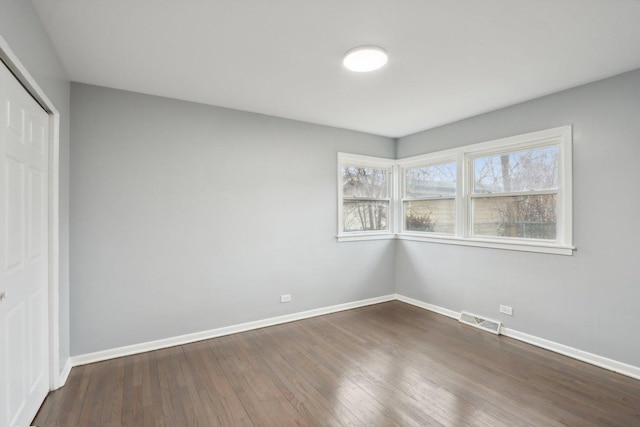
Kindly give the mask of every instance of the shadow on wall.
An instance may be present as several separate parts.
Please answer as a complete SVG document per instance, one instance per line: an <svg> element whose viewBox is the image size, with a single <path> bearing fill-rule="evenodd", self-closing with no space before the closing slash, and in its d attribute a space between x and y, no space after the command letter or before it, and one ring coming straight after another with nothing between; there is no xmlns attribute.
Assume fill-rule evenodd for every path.
<svg viewBox="0 0 640 427"><path fill-rule="evenodd" d="M435 304L434 300L437 299L437 291L430 289L429 284L434 278L437 270L429 266L430 262L429 258L422 255L426 251L422 251L411 250L416 244L425 246L422 242L416 242L396 240L396 293L428 303Z"/></svg>
<svg viewBox="0 0 640 427"><path fill-rule="evenodd" d="M345 295L346 302L381 296L395 293L395 274L394 270L396 253L395 252L395 240L376 240L370 241L341 242L337 244L339 252L343 252L338 257L346 257L343 271L335 271L328 274L322 273L328 277L332 277L336 280L352 283ZM370 262L365 263L358 261L364 257ZM362 268L349 268L349 266L358 266ZM354 251L355 246L361 249ZM385 246L380 249L381 245Z"/></svg>

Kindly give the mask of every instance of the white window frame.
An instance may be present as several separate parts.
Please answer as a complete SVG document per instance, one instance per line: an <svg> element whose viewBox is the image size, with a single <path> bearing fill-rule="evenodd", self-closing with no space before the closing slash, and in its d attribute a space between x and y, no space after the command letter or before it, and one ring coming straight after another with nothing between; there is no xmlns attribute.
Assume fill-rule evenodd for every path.
<svg viewBox="0 0 640 427"><path fill-rule="evenodd" d="M396 206L397 194L396 183L395 160L375 157L344 153L338 153L338 168L337 175L338 197L338 241L370 240L387 239L391 239L395 238ZM388 184L387 198L378 198L370 200L382 200L388 202L387 230L344 231L343 210L343 203L345 198L343 194L342 170L344 166L353 166L388 170Z"/></svg>
<svg viewBox="0 0 640 427"><path fill-rule="evenodd" d="M572 214L572 129L570 125L556 128L475 144L415 157L406 158L398 161L400 168L420 162L424 164L439 162L443 159L456 157L457 164L456 221L456 234L452 235L418 232L401 232L396 236L400 239L503 249L566 255L573 255ZM508 237L478 236L472 234L472 206L471 202L473 189L472 162L474 158L500 153L530 149L555 144L558 148L559 161L557 201L557 236L554 241Z"/></svg>
<svg viewBox="0 0 640 427"><path fill-rule="evenodd" d="M572 160L572 126L564 126L480 143L397 160L387 159L343 153L338 153L338 241L389 238L500 249L564 255L572 255L575 249L573 245ZM558 146L559 166L558 174L556 240L549 240L491 236L472 235L472 206L471 202L473 189L472 162L474 158L501 153L531 149L550 145ZM455 202L456 206L455 235L430 232L404 231L404 201L409 199L404 199L404 170L411 168L449 162L455 160L457 177ZM391 170L390 181L389 231L344 232L342 221L342 165L351 165L382 168Z"/></svg>
<svg viewBox="0 0 640 427"><path fill-rule="evenodd" d="M399 195L400 193L399 204L399 221L397 228L403 236L429 236L452 237L456 236L459 229L458 220L459 215L458 208L458 191L460 180L459 166L457 163L457 156L452 153L444 152L440 152L433 155L424 155L407 158L397 162L398 167ZM411 231L406 229L405 219L406 215L405 208L405 202L409 201L432 200L441 200L444 199L453 199L456 205L454 232L453 234L446 233ZM456 192L453 196L439 197L428 197L410 198L406 197L406 177L405 172L410 169L437 165L444 163L456 163Z"/></svg>

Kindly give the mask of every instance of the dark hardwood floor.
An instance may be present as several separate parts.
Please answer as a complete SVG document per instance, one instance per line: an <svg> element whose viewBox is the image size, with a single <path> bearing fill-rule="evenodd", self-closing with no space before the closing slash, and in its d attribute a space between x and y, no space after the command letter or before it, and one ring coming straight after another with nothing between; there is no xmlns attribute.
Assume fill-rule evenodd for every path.
<svg viewBox="0 0 640 427"><path fill-rule="evenodd" d="M43 427L124 426L263 426L313 425L331 426L352 425L395 426L464 425L509 426L640 426L640 381L617 374L504 337L492 335L461 324L454 320L399 302L395 301L225 337L74 368L65 387L49 395L33 423Z"/></svg>

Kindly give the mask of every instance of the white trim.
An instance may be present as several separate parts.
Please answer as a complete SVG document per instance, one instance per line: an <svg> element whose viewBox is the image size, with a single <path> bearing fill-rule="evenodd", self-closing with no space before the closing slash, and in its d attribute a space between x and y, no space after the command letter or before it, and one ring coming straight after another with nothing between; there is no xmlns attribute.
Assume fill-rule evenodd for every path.
<svg viewBox="0 0 640 427"><path fill-rule="evenodd" d="M0 35L0 58L26 89L49 114L49 145L48 149L49 155L49 186L48 190L49 204L49 213L48 217L49 234L48 238L49 242L48 308L49 338L49 389L54 390L65 384L61 379L65 379L60 371L59 348L59 215L59 140L60 114L54 105L32 76L13 52L7 42Z"/></svg>
<svg viewBox="0 0 640 427"><path fill-rule="evenodd" d="M635 366L624 363L568 346L525 333L509 328L502 327L500 331L501 335L527 343L583 362L627 376L636 379L640 380L640 367ZM396 294L396 299L421 308L459 320L459 313L452 311L448 309L398 294Z"/></svg>
<svg viewBox="0 0 640 427"><path fill-rule="evenodd" d="M572 226L573 219L572 200L572 126L569 125L513 136L395 160L344 153L338 153L338 242L365 240L396 239L436 243L571 256L574 252ZM540 194L557 194L557 211L556 240L513 238L494 236L473 235L472 212L472 199L484 197L507 197L519 195L537 195ZM559 163L558 190L521 191L490 194L473 194L473 180L471 163L474 158L511 151L524 150L554 145L558 147ZM342 213L343 198L341 185L343 164L351 164L367 167L385 168L392 171L389 214L389 231L344 232ZM404 205L406 201L423 200L443 200L453 198L456 202L455 234L404 231ZM404 173L407 169L423 166L428 166L455 161L457 182L455 196L414 198L406 198L404 194L405 178Z"/></svg>
<svg viewBox="0 0 640 427"><path fill-rule="evenodd" d="M559 178L560 182L560 188L558 193L559 213L563 218L568 218L568 221L563 221L558 224L557 234L560 240L569 245L573 245L573 165L573 135L571 126L564 126L562 129L562 142L559 146L560 150L561 174Z"/></svg>
<svg viewBox="0 0 640 427"><path fill-rule="evenodd" d="M402 214L402 206L398 202L400 195L400 179L399 166L394 162L391 169L392 173L392 183L390 195L391 199L390 205L390 209L389 230L395 237L395 233L399 230L401 230Z"/></svg>
<svg viewBox="0 0 640 427"><path fill-rule="evenodd" d="M516 242L496 241L474 238L461 238L453 236L437 235L417 235L406 233L397 235L397 239L404 240L456 245L488 248L509 250L531 252L571 256L576 248L569 246L562 246L532 242L522 243Z"/></svg>
<svg viewBox="0 0 640 427"><path fill-rule="evenodd" d="M321 308L240 324L153 341L75 356L70 359L73 367L116 358L195 342L276 325L347 310L395 300L395 294L383 296Z"/></svg>
<svg viewBox="0 0 640 427"><path fill-rule="evenodd" d="M50 114L49 179L49 293L49 317L50 359L50 390L56 390L65 384L61 381L60 362L59 357L60 353L59 336L59 214L59 127L60 117L58 113Z"/></svg>
<svg viewBox="0 0 640 427"><path fill-rule="evenodd" d="M66 364L61 376L61 383L65 382L72 367L88 364L165 348L262 328L328 314L362 307L375 304L397 300L459 321L460 313L452 310L399 294L392 294L383 296L347 303L281 316L174 337L107 350L72 357ZM508 328L502 327L500 331L501 335L561 354L626 376L640 380L640 368L567 346Z"/></svg>
<svg viewBox="0 0 640 427"><path fill-rule="evenodd" d="M338 235L337 238L338 242L358 241L371 240L391 240L396 238L396 235L391 233L374 233L370 234L358 233L360 234L351 235L347 234L343 235Z"/></svg>
<svg viewBox="0 0 640 427"><path fill-rule="evenodd" d="M396 299L403 302L443 315L454 319L459 321L460 313L438 306L431 304L399 294L396 294Z"/></svg>
<svg viewBox="0 0 640 427"><path fill-rule="evenodd" d="M395 227L395 208L396 186L395 182L396 174L395 160L362 155L339 152L337 154L337 197L338 195L337 235L338 241L369 240L374 240L388 238L393 238L393 234ZM388 172L387 192L387 198L366 198L350 197L345 200L361 200L380 201L388 203L387 230L363 231L344 231L343 210L343 199L344 201L342 182L343 182L342 169L343 165L357 166L385 170ZM383 235L390 235L390 237L370 237L374 235L376 236Z"/></svg>
<svg viewBox="0 0 640 427"><path fill-rule="evenodd" d="M571 247L573 241L572 226L572 126L569 125L530 133L458 148L464 155L464 172L468 174L464 183L466 185L464 197L467 219L462 237L478 241L483 241L485 236L473 234L472 213L472 200L476 198L497 197L507 197L523 195L557 194L557 228L554 246ZM534 149L552 146L558 147L559 164L558 189L550 191L546 190L540 190L525 192L505 192L490 194L474 193L473 172L473 160L480 157L491 156L509 152ZM523 245L527 244L528 240L523 240Z"/></svg>
<svg viewBox="0 0 640 427"><path fill-rule="evenodd" d="M72 363L70 358L68 358L66 362L64 367L60 373L58 380L59 381L57 385L56 389L62 387L66 382L70 374L72 367Z"/></svg>
<svg viewBox="0 0 640 427"><path fill-rule="evenodd" d="M501 334L508 337L542 348L567 356L580 361L584 362L627 376L640 380L640 367L638 367L604 357L578 349L555 342L508 328L502 328Z"/></svg>
<svg viewBox="0 0 640 427"><path fill-rule="evenodd" d="M456 237L460 239L472 241L468 246L475 246L565 255L573 255L573 246L572 233L566 231L572 229L571 203L572 185L571 187L572 165L570 156L572 141L572 126L564 126L456 148L452 150L461 154L462 161L458 166L463 168L462 196L460 200L463 204L465 217L460 223L462 228ZM493 236L473 235L473 198L492 197L508 197L520 194L533 195L550 193L557 194L557 222L556 239L547 243L528 239L516 239ZM493 195L479 194L474 194L473 160L480 157L490 156L508 152L532 149L557 145L559 156L559 189L552 191L511 192L497 193Z"/></svg>
<svg viewBox="0 0 640 427"><path fill-rule="evenodd" d="M478 198L497 198L516 197L520 196L551 195L557 195L559 191L557 190L537 190L535 191L524 191L512 192L492 193L488 193L484 194L480 193L476 194L471 194L470 197L471 199Z"/></svg>
<svg viewBox="0 0 640 427"><path fill-rule="evenodd" d="M456 203L459 198L460 185L458 186L460 169L455 155L449 154L445 156L433 155L427 155L429 154L407 158L397 162L397 181L399 181L397 202L400 219L399 219L397 228L398 234L411 233L413 231L407 231L405 222L406 214L406 202L420 201L454 200L455 214L452 233L438 232L428 232L429 235L435 234L442 235L454 235L461 229L457 223L458 213L460 203ZM453 164L455 167L456 181L455 192L452 194L443 194L419 197L407 197L406 171L421 167L429 167L445 164Z"/></svg>

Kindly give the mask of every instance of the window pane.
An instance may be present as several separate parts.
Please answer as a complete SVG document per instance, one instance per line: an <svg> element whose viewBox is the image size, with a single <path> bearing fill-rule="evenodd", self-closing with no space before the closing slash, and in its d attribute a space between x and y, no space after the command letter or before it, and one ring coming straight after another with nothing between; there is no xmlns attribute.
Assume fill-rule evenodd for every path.
<svg viewBox="0 0 640 427"><path fill-rule="evenodd" d="M432 200L408 201L404 202L405 222L405 231L414 231L431 232L453 234L455 231L455 199L434 199Z"/></svg>
<svg viewBox="0 0 640 427"><path fill-rule="evenodd" d="M456 162L435 165L423 166L405 170L405 197L410 198L447 195L455 195L456 191Z"/></svg>
<svg viewBox="0 0 640 427"><path fill-rule="evenodd" d="M557 195L553 194L542 195L499 197L483 197L473 198L473 235L508 237L542 239L556 240L556 216Z"/></svg>
<svg viewBox="0 0 640 427"><path fill-rule="evenodd" d="M381 169L350 166L344 166L342 169L343 185L343 197L350 197L375 198L388 198L388 178L389 171L385 169Z"/></svg>
<svg viewBox="0 0 640 427"><path fill-rule="evenodd" d="M483 157L475 158L473 162L474 174L474 194L509 192L519 192L537 190L558 189L558 146L549 146L529 150L517 151Z"/></svg>
<svg viewBox="0 0 640 427"><path fill-rule="evenodd" d="M344 200L343 205L344 232L355 231L384 230L388 229L387 223L389 203L385 201L368 201Z"/></svg>

